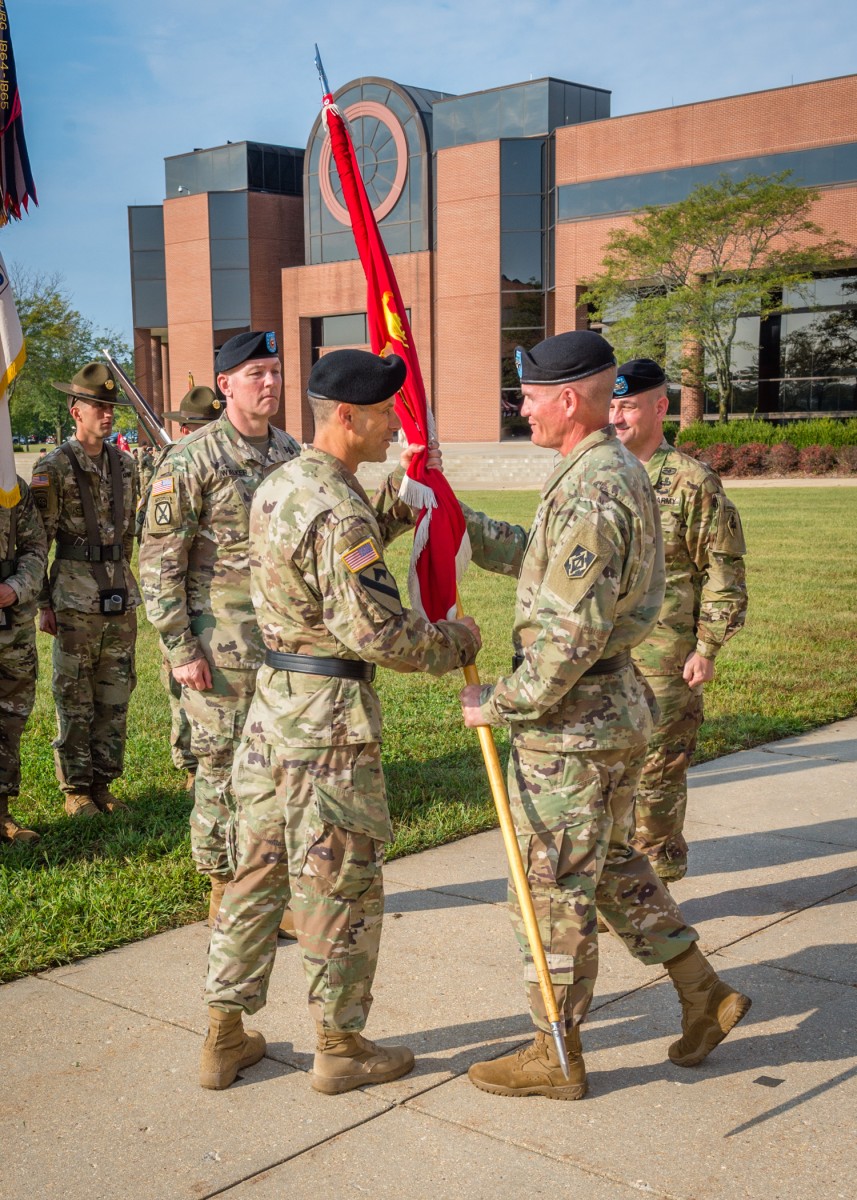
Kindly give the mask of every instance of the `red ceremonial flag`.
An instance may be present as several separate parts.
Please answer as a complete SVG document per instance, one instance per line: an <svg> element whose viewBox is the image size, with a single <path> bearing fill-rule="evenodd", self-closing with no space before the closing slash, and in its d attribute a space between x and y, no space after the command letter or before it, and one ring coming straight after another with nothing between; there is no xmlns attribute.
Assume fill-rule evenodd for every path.
<svg viewBox="0 0 857 1200"><path fill-rule="evenodd" d="M405 306L366 191L347 126L328 89L316 48L317 64L323 83L323 118L330 137L332 156L337 168L360 260L367 280L367 322L372 351L380 355L399 354L406 362L408 371L405 384L396 398L396 408L407 442L427 446L437 439L433 416L428 405L421 371ZM456 617L457 585L471 557L470 545L462 510L443 472L427 468L425 450L414 457L400 491L401 498L418 511L409 581L410 603L431 621Z"/></svg>
<svg viewBox="0 0 857 1200"><path fill-rule="evenodd" d="M120 432L117 435L116 445L119 450L125 452L129 452L129 444L124 434Z"/></svg>
<svg viewBox="0 0 857 1200"><path fill-rule="evenodd" d="M5 224L10 216L21 220L21 208L27 211L29 199L38 204L24 136L22 113L8 18L5 0L0 0L0 225Z"/></svg>

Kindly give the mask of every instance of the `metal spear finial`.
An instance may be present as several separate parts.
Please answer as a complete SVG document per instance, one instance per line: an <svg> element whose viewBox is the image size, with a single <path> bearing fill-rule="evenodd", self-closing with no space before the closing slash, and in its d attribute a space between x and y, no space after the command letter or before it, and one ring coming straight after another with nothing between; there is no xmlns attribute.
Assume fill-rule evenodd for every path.
<svg viewBox="0 0 857 1200"><path fill-rule="evenodd" d="M319 76L320 81L322 88L323 95L327 95L331 94L329 84L327 78L321 59L317 42L315 45L315 63Z"/></svg>
<svg viewBox="0 0 857 1200"><path fill-rule="evenodd" d="M562 1023L559 1021L551 1021L551 1028L559 1060L566 1078L570 1082L570 1068Z"/></svg>

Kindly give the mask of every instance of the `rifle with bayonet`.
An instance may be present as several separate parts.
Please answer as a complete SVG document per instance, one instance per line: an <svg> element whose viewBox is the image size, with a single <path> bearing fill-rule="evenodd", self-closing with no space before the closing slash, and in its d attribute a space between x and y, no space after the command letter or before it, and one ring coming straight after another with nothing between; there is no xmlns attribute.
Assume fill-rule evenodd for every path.
<svg viewBox="0 0 857 1200"><path fill-rule="evenodd" d="M107 350L103 348L102 353L107 360L112 371L120 383L123 391L136 412L139 420L153 444L163 449L174 444L154 410L145 399L139 390Z"/></svg>

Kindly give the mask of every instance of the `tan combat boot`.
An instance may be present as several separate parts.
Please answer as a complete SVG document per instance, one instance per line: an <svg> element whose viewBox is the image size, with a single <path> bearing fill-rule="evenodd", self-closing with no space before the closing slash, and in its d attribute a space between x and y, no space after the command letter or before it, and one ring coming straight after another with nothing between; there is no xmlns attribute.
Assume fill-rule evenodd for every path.
<svg viewBox="0 0 857 1200"><path fill-rule="evenodd" d="M751 1008L751 1000L721 980L695 944L665 965L682 1005L682 1037L668 1048L669 1059L674 1063L686 1067L697 1065L719 1044Z"/></svg>
<svg viewBox="0 0 857 1200"><path fill-rule="evenodd" d="M493 1060L474 1064L469 1068L468 1079L480 1089L494 1094L512 1097L542 1096L552 1099L573 1101L583 1098L588 1087L580 1040L579 1026L564 1035L569 1060L570 1078L566 1078L555 1047L552 1035L539 1031L533 1043L520 1049L516 1053Z"/></svg>
<svg viewBox="0 0 857 1200"><path fill-rule="evenodd" d="M355 1033L346 1033L327 1030L317 1022L317 1051L314 1057L311 1085L317 1091L330 1095L339 1094L359 1087L393 1081L410 1072L414 1065L414 1054L405 1046L381 1047Z"/></svg>
<svg viewBox="0 0 857 1200"><path fill-rule="evenodd" d="M294 917L290 909L286 908L278 928L278 934L286 939L297 940L297 935L295 929Z"/></svg>
<svg viewBox="0 0 857 1200"><path fill-rule="evenodd" d="M233 1082L241 1070L258 1062L265 1055L266 1045L263 1035L256 1031L243 1029L241 1012L226 1011L209 1006L209 1030L203 1045L200 1068L200 1084L204 1089L223 1090Z"/></svg>
<svg viewBox="0 0 857 1200"><path fill-rule="evenodd" d="M76 791L66 793L64 807L66 814L73 818L84 817L92 817L99 814L100 810L94 802L88 792Z"/></svg>
<svg viewBox="0 0 857 1200"><path fill-rule="evenodd" d="M123 810L127 810L128 805L110 792L108 784L101 782L94 782L92 786L92 800L100 812L112 813Z"/></svg>
<svg viewBox="0 0 857 1200"><path fill-rule="evenodd" d="M213 928L215 924L226 887L231 880L232 875L224 877L220 877L210 876L210 883L211 889L210 896L208 918L208 924L209 928Z"/></svg>
<svg viewBox="0 0 857 1200"><path fill-rule="evenodd" d="M7 841L22 844L34 844L40 840L39 835L34 831L22 827L10 816L8 808L9 797L5 795L0 795L0 841Z"/></svg>

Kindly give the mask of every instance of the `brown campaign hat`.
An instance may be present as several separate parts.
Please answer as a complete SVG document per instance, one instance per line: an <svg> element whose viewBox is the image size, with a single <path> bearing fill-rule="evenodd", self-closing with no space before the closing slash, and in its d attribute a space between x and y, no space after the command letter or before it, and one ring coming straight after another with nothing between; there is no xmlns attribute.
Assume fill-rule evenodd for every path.
<svg viewBox="0 0 857 1200"><path fill-rule="evenodd" d="M52 386L74 398L114 405L129 405L130 401L120 398L116 381L109 367L99 362L90 362L75 374L70 384L54 381Z"/></svg>
<svg viewBox="0 0 857 1200"><path fill-rule="evenodd" d="M163 418L175 421L181 424L194 425L202 425L219 418L223 411L223 402L217 398L213 390L205 386L195 386L189 390L182 399L178 410L163 413Z"/></svg>

